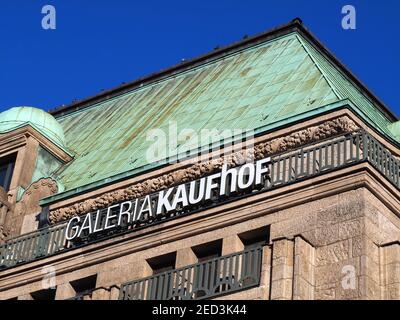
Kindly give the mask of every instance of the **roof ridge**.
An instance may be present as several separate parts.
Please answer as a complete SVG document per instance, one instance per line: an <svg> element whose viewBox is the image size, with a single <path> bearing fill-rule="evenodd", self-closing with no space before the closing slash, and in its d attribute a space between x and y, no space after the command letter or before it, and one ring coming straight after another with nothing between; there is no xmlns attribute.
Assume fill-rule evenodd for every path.
<svg viewBox="0 0 400 320"><path fill-rule="evenodd" d="M311 58L315 61L317 67L325 76L329 84L340 99L348 99L360 108L367 116L372 118L376 122L381 124L382 128L386 127L392 120L385 111L378 107L377 103L371 99L371 97L359 83L352 81L346 73L334 63L328 59L322 54L308 41L300 36L300 40L303 44ZM379 112L374 112L373 109L379 110Z"/></svg>
<svg viewBox="0 0 400 320"><path fill-rule="evenodd" d="M307 54L313 62L315 66L320 72L322 76L325 80L334 93L337 97L339 99L344 99L344 98L333 84L332 82L325 72L318 63L315 58L306 46L303 41L302 37L301 37L298 35L296 35L296 37L299 41L304 50L305 50Z"/></svg>
<svg viewBox="0 0 400 320"><path fill-rule="evenodd" d="M321 42L315 35L302 24L301 24L298 29L300 35L305 39L312 49L318 51L323 58L352 85L359 90L362 95L369 99L372 104L378 109L391 121L397 121L398 119L397 115L389 108L385 104L382 100L381 100L356 76L326 47Z"/></svg>

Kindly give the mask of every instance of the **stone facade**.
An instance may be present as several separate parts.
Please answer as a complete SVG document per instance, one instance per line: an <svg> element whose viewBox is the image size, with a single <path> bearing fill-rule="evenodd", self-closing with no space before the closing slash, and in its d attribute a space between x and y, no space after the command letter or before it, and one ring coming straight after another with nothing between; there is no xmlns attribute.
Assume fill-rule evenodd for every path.
<svg viewBox="0 0 400 320"><path fill-rule="evenodd" d="M37 299L37 292L54 286L54 299L71 299L79 293L75 282L95 276L95 288L82 296L82 300L118 299L122 285L127 282L152 276L154 272L152 259L176 252L174 268L182 268L201 262L195 250L199 245L222 240L221 255L228 255L243 251L246 247L246 238L243 234L268 227L267 241L262 248L259 282L257 286L213 297L219 299L302 300L341 299L400 299L400 244L399 197L398 190L368 163L361 163L357 165L336 170L262 193L252 195L190 215L111 238L0 271L0 299ZM298 126L288 130L291 134L260 138L251 153L252 157L257 159L267 155L285 151L290 152L293 148L339 135L349 134L362 127L362 122L353 115L344 113L327 119L313 119L314 123L306 123L307 129ZM52 211L53 222L60 218L65 219L71 215L104 206L121 199L128 190L135 196L178 182L184 182L219 168L221 160L203 166L187 167L170 174L108 193L100 193L75 205ZM40 212L39 199L57 193L57 185L52 179L43 179L32 184L14 206L3 199L3 208L12 219L21 219L21 233L32 231L36 226L33 218ZM237 153L231 159L237 159Z"/></svg>
<svg viewBox="0 0 400 320"><path fill-rule="evenodd" d="M224 299L400 299L398 275L400 263L400 228L397 216L381 202L380 196L366 188L359 176L354 181L351 191L341 192L341 179L337 178L327 182L336 188L337 194L323 197L301 204L288 200L279 199L279 195L258 199L256 205L244 202L239 207L222 209L217 212L206 212L186 223L171 223L163 233L157 232L158 226L129 237L122 242L115 240L93 245L42 261L35 262L33 269L22 272L26 267L20 266L13 270L2 272L0 298L5 299L17 296L22 299L29 297L29 293L41 288L43 279L42 268L49 265L54 266L58 300L69 298L76 293L69 287L69 282L97 273L96 291L91 295L91 299L117 299L118 294L110 295L114 285L117 290L123 282L150 276L152 271L147 262L148 258L161 255L173 251L177 252L176 268L195 263L196 257L191 250L192 246L217 239L223 239L223 254L242 250L241 243L235 235L265 225L270 225L270 243L263 248L261 279L258 287L218 298ZM297 191L296 199L302 201L305 192ZM226 220L227 215L231 217L231 221ZM287 193L287 189L280 192Z"/></svg>

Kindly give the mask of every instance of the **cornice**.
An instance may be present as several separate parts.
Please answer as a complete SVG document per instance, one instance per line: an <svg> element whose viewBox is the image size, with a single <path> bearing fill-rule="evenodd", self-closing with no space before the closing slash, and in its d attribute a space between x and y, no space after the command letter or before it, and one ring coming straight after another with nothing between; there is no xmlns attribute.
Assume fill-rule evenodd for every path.
<svg viewBox="0 0 400 320"><path fill-rule="evenodd" d="M27 125L6 133L0 134L0 152L10 150L25 145L28 137L32 137L38 141L38 142L55 156L62 161L66 163L73 160L73 157L64 150L50 141L50 140L41 134L30 125Z"/></svg>

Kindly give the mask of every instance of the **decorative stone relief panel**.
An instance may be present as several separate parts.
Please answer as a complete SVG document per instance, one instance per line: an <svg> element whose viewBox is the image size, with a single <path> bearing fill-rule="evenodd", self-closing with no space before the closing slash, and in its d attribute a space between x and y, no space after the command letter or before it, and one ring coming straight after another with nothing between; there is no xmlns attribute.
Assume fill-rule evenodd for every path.
<svg viewBox="0 0 400 320"><path fill-rule="evenodd" d="M33 231L38 227L31 225L33 220L30 216L39 214L42 209L39 204L39 201L44 198L56 194L58 189L56 182L50 178L43 178L31 184L23 195L20 201L15 204L13 212L6 221L5 224L9 237L13 237L19 235L21 232L21 227L23 227L23 233ZM30 221L30 225L24 224L24 220Z"/></svg>

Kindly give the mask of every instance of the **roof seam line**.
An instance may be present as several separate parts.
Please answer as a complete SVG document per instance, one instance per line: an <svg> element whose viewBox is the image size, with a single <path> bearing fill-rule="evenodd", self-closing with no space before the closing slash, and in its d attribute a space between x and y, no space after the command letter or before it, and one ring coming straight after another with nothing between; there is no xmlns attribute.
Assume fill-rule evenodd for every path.
<svg viewBox="0 0 400 320"><path fill-rule="evenodd" d="M340 94L333 84L329 79L325 73L320 67L315 59L311 53L308 49L304 44L302 39L299 35L295 34L298 39L300 43L303 48L307 53L310 58L313 62L316 67L321 73L322 76L328 84L338 99L344 99L345 97L340 95Z"/></svg>

